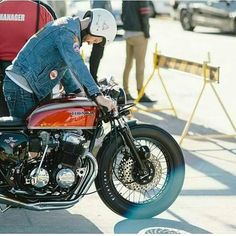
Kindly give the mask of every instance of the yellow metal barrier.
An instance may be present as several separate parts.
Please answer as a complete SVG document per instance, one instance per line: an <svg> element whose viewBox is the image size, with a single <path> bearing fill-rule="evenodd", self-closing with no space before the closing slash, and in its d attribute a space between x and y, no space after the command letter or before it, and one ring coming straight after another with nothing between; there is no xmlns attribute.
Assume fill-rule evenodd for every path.
<svg viewBox="0 0 236 236"><path fill-rule="evenodd" d="M177 117L177 115L176 110L172 101L170 97L169 93L162 77L159 70L159 55L157 51L157 47L156 45L155 51L153 55L153 70L147 81L142 88L139 93L138 96L134 102L137 105L144 94L144 92L149 83L153 78L156 71L157 71L158 77L160 80L162 86L169 102L170 103L170 107L162 108L142 108L137 106L132 109L132 111L136 111L140 110L149 112L156 111L167 110L171 110L173 111L175 116Z"/></svg>
<svg viewBox="0 0 236 236"><path fill-rule="evenodd" d="M203 86L198 97L192 112L185 126L180 139L179 144L181 145L184 139L184 138L188 137L194 139L215 138L219 137L228 138L236 137L236 128L220 97L215 88L213 84L215 82L219 83L219 72L220 68L209 65L210 61L210 55L208 54L208 62L199 63L185 60L166 56L164 55L158 54L157 49L157 45L155 51L153 55L153 70L150 76L140 92L137 99L134 101L137 105L143 95L146 88L148 84L154 76L155 71L157 71L160 80L168 99L170 103L170 108L158 109L146 108L148 109L135 108L138 110L143 110L151 112L151 111L166 110L172 110L177 118L177 114L172 101L171 100L167 88L164 83L163 79L160 74L159 68L171 69L193 74L193 75L202 76L203 80ZM223 110L235 133L231 135L227 134L220 134L212 135L208 134L202 135L188 135L188 133L191 123L200 101L204 91L209 84Z"/></svg>

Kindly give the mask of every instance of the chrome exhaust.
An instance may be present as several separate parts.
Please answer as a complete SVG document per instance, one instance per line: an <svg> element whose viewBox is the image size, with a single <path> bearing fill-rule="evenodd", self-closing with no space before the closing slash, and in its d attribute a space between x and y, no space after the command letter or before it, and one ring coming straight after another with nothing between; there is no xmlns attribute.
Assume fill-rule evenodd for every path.
<svg viewBox="0 0 236 236"><path fill-rule="evenodd" d="M80 199L84 196L92 184L96 177L98 172L98 166L97 162L95 158L91 153L87 153L86 156L89 159L90 163L90 167L88 171L87 175L85 175L80 184L75 191L71 199L71 200L66 201L54 202L46 202L30 203L26 203L13 199L7 197L1 194L0 195L0 204L4 204L12 206L15 206L31 210L40 211L49 210L53 210L66 209L71 207L78 203ZM4 212L11 207L9 207L5 209L0 209L3 213Z"/></svg>

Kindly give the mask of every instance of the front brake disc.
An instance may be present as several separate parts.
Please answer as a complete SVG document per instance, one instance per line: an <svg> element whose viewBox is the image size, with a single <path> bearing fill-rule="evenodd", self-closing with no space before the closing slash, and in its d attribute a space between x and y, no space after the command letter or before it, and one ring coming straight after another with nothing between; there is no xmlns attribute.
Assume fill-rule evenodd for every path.
<svg viewBox="0 0 236 236"><path fill-rule="evenodd" d="M161 179L162 173L162 168L159 160L155 156L151 154L150 158L147 160L153 165L154 169L154 174L152 180L146 184L140 184L134 177L134 171L135 163L132 159L131 157L127 158L123 158L121 162L119 164L118 171L118 175L119 179L128 189L144 193L145 192L150 190L156 187L159 183Z"/></svg>

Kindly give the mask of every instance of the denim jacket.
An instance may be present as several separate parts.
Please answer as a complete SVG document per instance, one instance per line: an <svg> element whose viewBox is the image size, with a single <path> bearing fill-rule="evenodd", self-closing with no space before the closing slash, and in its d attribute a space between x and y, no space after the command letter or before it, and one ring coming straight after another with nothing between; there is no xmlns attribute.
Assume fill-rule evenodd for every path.
<svg viewBox="0 0 236 236"><path fill-rule="evenodd" d="M88 70L81 57L79 50L80 49L81 37L80 22L78 18L66 17L62 17L53 22L48 23L45 27L30 38L14 60L10 70L24 77L39 100L41 100L49 94L57 83L61 81L63 84L67 93L69 93L79 89L79 83L85 87L90 96L100 92L98 87ZM73 73L76 80L71 77L64 76L69 68L72 73Z"/></svg>

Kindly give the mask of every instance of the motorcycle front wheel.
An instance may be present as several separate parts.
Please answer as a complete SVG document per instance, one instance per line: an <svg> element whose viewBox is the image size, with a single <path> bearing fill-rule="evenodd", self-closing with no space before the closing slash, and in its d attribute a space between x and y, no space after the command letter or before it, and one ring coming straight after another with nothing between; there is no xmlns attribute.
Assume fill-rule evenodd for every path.
<svg viewBox="0 0 236 236"><path fill-rule="evenodd" d="M141 147L149 151L149 155L145 158L144 162L147 169L146 175L140 175L139 166L131 154L122 137L118 134L106 140L97 154L99 171L95 182L98 193L103 202L114 212L126 218L141 219L149 218L157 215L166 210L175 200L181 191L184 179L185 167L183 155L181 149L172 136L162 129L156 126L143 124L139 124L131 127L130 128L136 146L139 151Z"/></svg>

